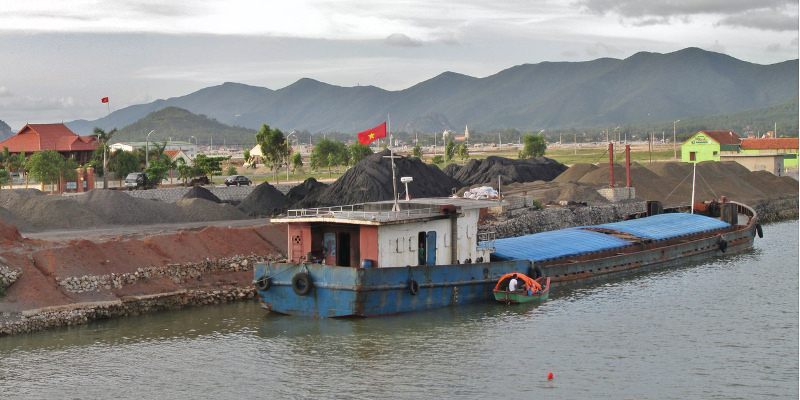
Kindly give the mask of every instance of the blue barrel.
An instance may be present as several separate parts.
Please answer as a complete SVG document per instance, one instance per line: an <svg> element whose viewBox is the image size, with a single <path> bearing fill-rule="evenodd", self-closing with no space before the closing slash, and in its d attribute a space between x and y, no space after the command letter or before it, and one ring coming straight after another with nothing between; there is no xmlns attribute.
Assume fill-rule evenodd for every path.
<svg viewBox="0 0 800 400"><path fill-rule="evenodd" d="M361 268L372 268L373 266L373 260L369 259L365 259L361 261Z"/></svg>

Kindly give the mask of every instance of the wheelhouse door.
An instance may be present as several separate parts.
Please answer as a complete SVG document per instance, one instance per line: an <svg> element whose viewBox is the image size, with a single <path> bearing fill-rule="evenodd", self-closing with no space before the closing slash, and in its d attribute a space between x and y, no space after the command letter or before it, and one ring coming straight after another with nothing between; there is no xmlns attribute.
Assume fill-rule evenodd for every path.
<svg viewBox="0 0 800 400"><path fill-rule="evenodd" d="M436 265L436 231L429 231L426 236L427 236L427 240L426 251L427 256L426 265Z"/></svg>

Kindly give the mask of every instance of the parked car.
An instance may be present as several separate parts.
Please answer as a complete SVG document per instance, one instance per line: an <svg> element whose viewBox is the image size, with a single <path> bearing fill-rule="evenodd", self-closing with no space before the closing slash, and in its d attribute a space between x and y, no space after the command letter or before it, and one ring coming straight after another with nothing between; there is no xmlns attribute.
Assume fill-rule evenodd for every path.
<svg viewBox="0 0 800 400"><path fill-rule="evenodd" d="M125 185L128 190L141 189L153 189L157 183L147 177L146 173L142 172L135 172L127 175L125 181Z"/></svg>
<svg viewBox="0 0 800 400"><path fill-rule="evenodd" d="M187 186L199 186L208 185L211 183L207 176L200 176L202 177L198 177L194 178L185 185Z"/></svg>
<svg viewBox="0 0 800 400"><path fill-rule="evenodd" d="M224 182L226 186L237 185L235 186L247 185L251 185L252 181L248 178L244 176L240 175L234 175L227 177Z"/></svg>

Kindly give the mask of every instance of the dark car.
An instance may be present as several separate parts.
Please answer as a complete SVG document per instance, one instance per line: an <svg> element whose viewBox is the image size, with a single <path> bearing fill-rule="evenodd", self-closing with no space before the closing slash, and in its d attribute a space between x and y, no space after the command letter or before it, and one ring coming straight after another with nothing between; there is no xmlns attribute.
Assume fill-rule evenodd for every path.
<svg viewBox="0 0 800 400"><path fill-rule="evenodd" d="M252 181L248 178L244 176L240 175L234 175L227 177L224 182L226 186L237 185L235 186L247 185L251 185Z"/></svg>
<svg viewBox="0 0 800 400"><path fill-rule="evenodd" d="M128 190L141 189L153 189L157 183L147 177L146 173L142 172L135 172L127 175L125 181L125 185Z"/></svg>

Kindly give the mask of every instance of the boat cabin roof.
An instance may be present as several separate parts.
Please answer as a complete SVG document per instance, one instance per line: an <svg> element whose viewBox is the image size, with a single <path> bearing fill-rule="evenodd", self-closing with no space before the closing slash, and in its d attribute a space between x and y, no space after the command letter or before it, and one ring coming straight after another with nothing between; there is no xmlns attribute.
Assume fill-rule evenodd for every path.
<svg viewBox="0 0 800 400"><path fill-rule="evenodd" d="M477 209L492 207L499 205L496 201L478 200L458 198L424 198L398 201L399 211L393 211L393 201L386 201L365 203L343 206L288 210L286 216L271 219L271 222L280 223L315 222L322 222L345 223L361 225L386 225L448 218L452 214Z"/></svg>

